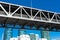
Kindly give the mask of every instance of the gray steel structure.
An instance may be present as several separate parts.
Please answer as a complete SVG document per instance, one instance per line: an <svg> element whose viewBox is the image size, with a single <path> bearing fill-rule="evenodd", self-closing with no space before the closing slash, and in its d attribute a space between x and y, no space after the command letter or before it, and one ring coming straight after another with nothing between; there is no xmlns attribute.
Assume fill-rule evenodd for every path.
<svg viewBox="0 0 60 40"><path fill-rule="evenodd" d="M10 28L14 29L12 28L21 29L27 29L31 30L29 29L34 30L41 30L54 31L60 31L60 14L57 14L59 13L49 11L43 10L38 9L24 6L13 4L4 2L0 2L0 27L6 28ZM13 27L9 27L8 25L13 25ZM18 27L15 25L18 25L22 27ZM11 30L6 30L9 31ZM29 27L26 27L27 26Z"/></svg>
<svg viewBox="0 0 60 40"><path fill-rule="evenodd" d="M49 29L50 30L57 29L54 31L59 30L60 30L60 26L59 28L60 24L60 14L56 13L57 12L52 12L44 10L37 9L23 6L19 5L12 4L4 2L0 2L0 20L1 18L0 22L3 27L7 27L6 24L13 24L14 26L17 25L22 25L22 27L18 29L24 28L25 29L24 25L25 26L26 25L31 27L28 29L32 29L32 26L35 26L37 30L40 30L40 27L43 26L44 30ZM14 27L12 28L16 28L18 27ZM49 28L49 26L50 26L50 27Z"/></svg>

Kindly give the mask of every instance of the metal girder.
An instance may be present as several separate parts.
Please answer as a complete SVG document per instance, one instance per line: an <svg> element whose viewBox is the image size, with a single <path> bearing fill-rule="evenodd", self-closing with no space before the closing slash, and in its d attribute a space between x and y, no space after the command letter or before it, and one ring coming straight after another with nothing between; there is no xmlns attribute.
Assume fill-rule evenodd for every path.
<svg viewBox="0 0 60 40"><path fill-rule="evenodd" d="M35 9L35 8L25 7L25 6L21 6L21 5L14 5L15 4L5 3L5 2L0 2L0 18L2 18L2 20L0 20L1 21L3 22L4 20L7 21L2 24L6 23L6 24L14 24L14 25L17 24L17 25L20 25L20 24L25 26L27 24L27 25L31 25L34 24L34 27L37 22L37 26L41 25L42 24L42 25L45 25L47 23L47 24L56 24L56 25L59 25L60 24L60 14L58 14L55 12L46 11L46 10ZM4 19L3 18L8 18L7 20ZM47 27L47 28L50 28L50 27ZM30 24L28 24L29 22ZM44 24L42 24L43 22ZM40 27L38 27L39 29ZM9 10L7 11L7 10ZM29 21L27 22L27 21ZM39 24L39 23L41 23ZM7 6L8 5L8 6ZM8 8L7 7L8 7ZM24 21L25 21L25 22ZM1 23L1 22L0 23ZM24 22L24 23L23 23ZM31 23L30 22L31 22ZM39 23L38 23L39 22ZM25 23L26 23L26 24ZM57 27L56 28L57 28Z"/></svg>
<svg viewBox="0 0 60 40"><path fill-rule="evenodd" d="M33 8L31 9L32 8L24 7L24 6L17 6L17 5L13 5L13 6L17 6L17 9L15 11L11 12L11 10L14 10L10 8L12 7L12 4L7 4L2 2L0 3L0 7L3 10L3 12L5 12L7 15L5 15L4 14L2 15L0 14L1 17L16 18L16 19L31 20L31 21L38 21L39 22L55 23L55 24L60 24L60 14L54 13L53 12L43 11L43 10L33 9ZM9 5L9 11L6 11L6 8L8 8L5 5ZM30 9L29 11L31 11L30 13L31 13L31 15L29 15L29 12L26 11L26 10ZM37 13L33 11L33 10L35 10L35 11L38 10ZM35 16L32 15L34 12ZM20 11L20 13L16 11ZM13 7L14 9L15 7ZM24 8L27 8L27 9ZM5 6L5 8L4 7ZM25 11L23 12L23 11ZM45 13L45 12L47 12ZM39 15L39 14L41 14ZM20 16L20 15L22 15ZM4 6L3 5L4 5ZM21 9L21 10L20 10ZM31 11L32 10L32 11ZM14 14L15 14L15 15ZM14 16L13 16L14 15ZM57 21L58 20L58 21Z"/></svg>

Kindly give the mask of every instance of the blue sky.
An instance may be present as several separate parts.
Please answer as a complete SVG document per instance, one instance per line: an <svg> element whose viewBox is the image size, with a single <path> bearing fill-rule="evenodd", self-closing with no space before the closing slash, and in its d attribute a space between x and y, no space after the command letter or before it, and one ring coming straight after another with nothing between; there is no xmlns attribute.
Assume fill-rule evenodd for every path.
<svg viewBox="0 0 60 40"><path fill-rule="evenodd" d="M48 10L48 11L53 11L53 12L60 12L60 0L32 0L32 6L31 6L31 0L0 0L0 1L9 2L9 3L18 4L18 5L24 5L24 6L33 7L33 8L38 8L38 9ZM53 39L53 38L60 38L59 34L60 35L60 32L50 32L50 37ZM3 33L3 29L0 29L1 32L0 32L0 34L2 34ZM1 35L0 35L0 40L1 40ZM34 31L34 33L36 33L36 31ZM30 31L28 33L30 33ZM14 36L16 36L15 34ZM2 31L1 30L2 30ZM33 31L32 31L33 32ZM14 33L15 33L15 32ZM38 33L39 34L39 33Z"/></svg>

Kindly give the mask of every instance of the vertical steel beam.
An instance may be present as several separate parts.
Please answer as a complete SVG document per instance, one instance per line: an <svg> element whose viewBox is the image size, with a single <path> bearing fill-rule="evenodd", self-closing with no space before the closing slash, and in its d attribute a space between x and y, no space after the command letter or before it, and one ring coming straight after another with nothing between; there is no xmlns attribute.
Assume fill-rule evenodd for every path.
<svg viewBox="0 0 60 40"><path fill-rule="evenodd" d="M23 29L19 29L18 32L18 36L25 34L26 34L26 31Z"/></svg>
<svg viewBox="0 0 60 40"><path fill-rule="evenodd" d="M45 39L50 40L50 38L49 31L41 31L41 38L47 38Z"/></svg>
<svg viewBox="0 0 60 40"><path fill-rule="evenodd" d="M5 28L4 32L4 36L3 40L10 40L10 39L12 36L12 28Z"/></svg>

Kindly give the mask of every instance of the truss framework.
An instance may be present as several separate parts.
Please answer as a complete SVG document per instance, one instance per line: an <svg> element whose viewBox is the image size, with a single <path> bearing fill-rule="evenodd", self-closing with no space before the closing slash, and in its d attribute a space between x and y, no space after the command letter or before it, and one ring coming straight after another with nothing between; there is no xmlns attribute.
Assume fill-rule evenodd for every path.
<svg viewBox="0 0 60 40"><path fill-rule="evenodd" d="M39 21L39 22L46 22L46 23L56 23L56 24L60 24L60 14L54 13L53 12L48 12L48 11L38 10L38 9L33 9L33 8L24 7L24 6L17 6L17 5L12 5L12 4L4 3L4 2L0 2L0 9L4 11L0 11L0 16L2 16L2 17L16 18L16 19L24 19L24 20ZM12 11L15 8L15 11ZM7 10L9 10L7 11ZM6 6L5 6L6 5ZM7 7L8 7L8 8ZM12 8L13 7L13 8ZM16 8L15 7L16 7Z"/></svg>
<svg viewBox="0 0 60 40"><path fill-rule="evenodd" d="M0 2L0 27L9 28L10 31L11 29L10 28L22 29L26 29L39 30L43 30L54 31L58 31L56 30L60 31L60 24L59 26L60 22L60 14L58 14L56 13L43 10L32 8L19 5L12 4L3 2ZM7 36L7 38L11 36L8 36L12 34L10 34ZM27 21L26 22L26 20L27 20ZM16 26L16 24L17 24L17 25ZM18 26L18 24L19 24L19 25ZM57 24L59 25L56 25ZM21 26L20 27L20 25L21 25ZM57 26L58 26L58 27L57 28Z"/></svg>

